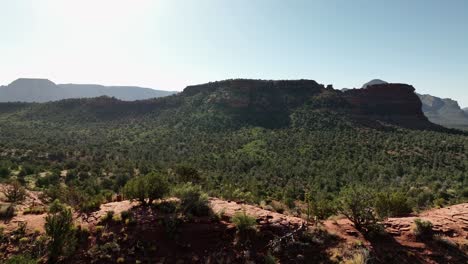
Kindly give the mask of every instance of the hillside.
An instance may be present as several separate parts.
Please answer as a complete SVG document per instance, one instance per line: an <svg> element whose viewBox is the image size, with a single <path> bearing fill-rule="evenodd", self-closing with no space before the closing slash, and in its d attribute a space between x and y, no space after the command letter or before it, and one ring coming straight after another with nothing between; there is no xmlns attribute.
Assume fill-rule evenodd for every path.
<svg viewBox="0 0 468 264"><path fill-rule="evenodd" d="M71 98L88 98L104 96L114 97L121 100L129 101L146 99L165 96L173 94L175 92L163 91L131 86L106 86L90 84L56 84L46 79L32 79L20 78L5 86L0 86L0 102L43 102L54 101Z"/></svg>
<svg viewBox="0 0 468 264"><path fill-rule="evenodd" d="M255 200L272 196L279 197L285 195L293 198L302 196L305 185L335 194L349 182L373 183L379 188L392 186L396 188L424 188L437 177L446 187L432 186L433 191L446 193L444 200L462 200L463 180L466 175L468 141L466 135L431 124L421 111L421 104L410 85L398 84L378 85L365 89L342 92L327 88L313 81L277 81L230 80L188 87L178 95L149 100L128 102L106 97L90 99L71 99L41 104L0 104L0 109L5 109L0 115L0 145L5 161L32 166L32 174L45 166L66 167L79 173L85 171L99 177L103 168L109 173L172 167L185 164L202 170L212 191L228 194L235 185L245 192L251 192ZM417 203L424 204L438 197L430 195ZM290 194L282 194L285 187L292 188Z"/></svg>

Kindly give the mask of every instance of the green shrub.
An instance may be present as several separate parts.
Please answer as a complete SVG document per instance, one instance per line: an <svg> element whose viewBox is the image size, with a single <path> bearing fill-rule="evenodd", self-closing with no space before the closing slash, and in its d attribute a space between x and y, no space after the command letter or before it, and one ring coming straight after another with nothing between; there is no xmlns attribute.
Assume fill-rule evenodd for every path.
<svg viewBox="0 0 468 264"><path fill-rule="evenodd" d="M125 219L125 224L128 225L134 225L138 222L132 217L128 217L130 218Z"/></svg>
<svg viewBox="0 0 468 264"><path fill-rule="evenodd" d="M121 212L120 215L122 220L124 220L128 219L132 217L132 213L130 211L126 210L125 210Z"/></svg>
<svg viewBox="0 0 468 264"><path fill-rule="evenodd" d="M237 229L241 234L250 230L255 230L256 226L256 220L255 218L248 215L247 215L245 211L241 212L238 212L233 216L232 221L235 225Z"/></svg>
<svg viewBox="0 0 468 264"><path fill-rule="evenodd" d="M174 195L180 199L180 208L183 213L187 214L191 214L201 216L209 215L210 211L210 208L208 204L208 195L202 191L200 186L191 183L187 183L177 186L173 191Z"/></svg>
<svg viewBox="0 0 468 264"><path fill-rule="evenodd" d="M370 252L366 249L363 249L353 255L352 257L353 258L347 259L342 263L347 264L366 264L368 263L370 258L369 253Z"/></svg>
<svg viewBox="0 0 468 264"><path fill-rule="evenodd" d="M338 201L338 211L347 217L354 225L357 230L367 232L368 227L374 225L377 221L373 206L374 194L368 189L364 187L360 186L351 186L343 189L340 193Z"/></svg>
<svg viewBox="0 0 468 264"><path fill-rule="evenodd" d="M32 206L34 207L26 208L23 212L23 214L33 214L37 215L38 214L42 214L46 212L46 208L42 206Z"/></svg>
<svg viewBox="0 0 468 264"><path fill-rule="evenodd" d="M278 201L271 201L270 205L273 209L276 212L281 214L285 212L287 210L287 206L284 204Z"/></svg>
<svg viewBox="0 0 468 264"><path fill-rule="evenodd" d="M325 199L324 194L318 193L314 194L310 193L306 193L305 196L305 202L307 206L306 211L306 212L308 219L306 220L310 220L312 216L314 216L321 220L326 219L337 212L331 200Z"/></svg>
<svg viewBox="0 0 468 264"><path fill-rule="evenodd" d="M122 220L121 216L116 214L112 217L112 221L116 223L120 223Z"/></svg>
<svg viewBox="0 0 468 264"><path fill-rule="evenodd" d="M223 199L235 201L249 202L253 202L255 199L254 195L251 192L243 190L243 189L238 187L231 184L227 184L222 186L221 190L220 195Z"/></svg>
<svg viewBox="0 0 468 264"><path fill-rule="evenodd" d="M111 221L113 219L114 215L114 211L110 210L112 211L108 211L101 217L99 222L101 223L105 223Z"/></svg>
<svg viewBox="0 0 468 264"><path fill-rule="evenodd" d="M179 165L175 168L176 178L178 183L185 183L189 182L196 183L200 183L201 181L201 177L199 173L195 168L185 165Z"/></svg>
<svg viewBox="0 0 468 264"><path fill-rule="evenodd" d="M96 235L97 234L101 234L104 230L105 229L104 226L100 225L96 225L95 228Z"/></svg>
<svg viewBox="0 0 468 264"><path fill-rule="evenodd" d="M163 201L157 204L156 204L155 208L159 211L163 213L172 213L176 212L177 208L177 203L174 201Z"/></svg>
<svg viewBox="0 0 468 264"><path fill-rule="evenodd" d="M29 242L29 238L27 237L23 237L19 239L20 244L27 244Z"/></svg>
<svg viewBox="0 0 468 264"><path fill-rule="evenodd" d="M375 205L376 213L382 218L401 216L407 215L412 212L412 210L408 202L406 197L403 193L399 192L395 192L393 193L380 193L376 196L375 201Z"/></svg>
<svg viewBox="0 0 468 264"><path fill-rule="evenodd" d="M278 263L278 261L276 257L272 255L270 251L268 251L264 258L264 263L267 264L274 264Z"/></svg>
<svg viewBox="0 0 468 264"><path fill-rule="evenodd" d="M49 213L46 217L45 229L47 234L51 240L49 244L49 261L53 263L57 261L60 256L65 255L69 255L74 249L76 240L75 235L73 231L73 218L71 210L57 200L52 203L49 209Z"/></svg>
<svg viewBox="0 0 468 264"><path fill-rule="evenodd" d="M426 221L419 219L415 219L414 222L415 223L414 232L415 236L420 239L428 239L432 238L433 234L432 226L433 228L433 226L431 222L430 221Z"/></svg>
<svg viewBox="0 0 468 264"><path fill-rule="evenodd" d="M79 239L80 243L83 243L87 241L89 236L90 236L90 232L88 228L87 227L83 227L79 226L81 227L77 228L77 232L76 237Z"/></svg>
<svg viewBox="0 0 468 264"><path fill-rule="evenodd" d="M6 260L5 264L36 264L37 262L37 260L28 255L16 255L14 256L13 256L7 260Z"/></svg>
<svg viewBox="0 0 468 264"><path fill-rule="evenodd" d="M8 185L4 187L2 191L6 198L8 202L16 203L21 202L26 198L26 191L19 181L18 182L17 180L12 182Z"/></svg>
<svg viewBox="0 0 468 264"><path fill-rule="evenodd" d="M83 213L91 213L99 210L102 203L103 202L102 197L98 196L90 198L89 198L84 201L80 202L78 206L78 210Z"/></svg>

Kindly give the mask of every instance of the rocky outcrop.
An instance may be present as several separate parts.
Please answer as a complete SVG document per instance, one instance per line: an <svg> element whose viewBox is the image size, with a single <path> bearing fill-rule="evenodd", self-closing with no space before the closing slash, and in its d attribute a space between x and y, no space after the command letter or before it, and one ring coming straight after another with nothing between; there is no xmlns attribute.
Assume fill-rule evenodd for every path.
<svg viewBox="0 0 468 264"><path fill-rule="evenodd" d="M190 86L184 89L182 95L188 96L192 96L199 93L208 94L207 102L215 104L220 104L234 108L255 108L259 109L278 108L289 108L298 106L304 103L310 96L322 92L326 87L312 80L301 80L275 81L261 80L235 79L233 80L227 80L198 85Z"/></svg>
<svg viewBox="0 0 468 264"><path fill-rule="evenodd" d="M409 128L428 129L437 127L434 124L430 123L422 111L422 104L415 92L414 87L406 84L397 84L384 83L367 86L365 89L354 89L345 91L343 95L350 104L353 115L361 119L371 118L377 120L392 123Z"/></svg>
<svg viewBox="0 0 468 264"><path fill-rule="evenodd" d="M287 124L291 113L296 108L307 104L313 109L325 109L331 111L338 111L343 114L349 114L357 120L369 122L381 121L409 128L426 129L434 129L439 127L429 122L422 111L422 105L412 86L405 84L390 84L380 80L374 80L363 86L367 88L346 90L341 92L330 87L326 87L311 80L299 80L277 81L253 80L240 79L236 80L229 80L186 87L181 96L201 96L206 104L219 107L231 114L236 114L243 117L263 121L274 120L273 124Z"/></svg>
<svg viewBox="0 0 468 264"><path fill-rule="evenodd" d="M188 86L180 95L184 97L196 97L201 98L201 107L205 107L209 112L217 111L233 118L234 122L251 124L257 126L272 127L283 127L289 125L289 116L295 108L303 105L314 95L319 94L327 89L324 86L312 80L301 80L279 81L237 79L214 82L200 85Z"/></svg>
<svg viewBox="0 0 468 264"><path fill-rule="evenodd" d="M423 95L418 95L421 100L423 105L422 109L424 113L428 118L431 122L445 126L449 127L458 128L468 128L468 113L462 110L459 105L457 101L448 98L444 99L430 95L425 94Z"/></svg>

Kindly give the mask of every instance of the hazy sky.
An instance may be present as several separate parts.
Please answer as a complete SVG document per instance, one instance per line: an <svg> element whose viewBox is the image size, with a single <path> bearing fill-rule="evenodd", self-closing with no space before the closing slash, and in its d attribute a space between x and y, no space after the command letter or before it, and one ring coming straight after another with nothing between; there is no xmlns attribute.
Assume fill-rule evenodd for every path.
<svg viewBox="0 0 468 264"><path fill-rule="evenodd" d="M0 0L0 84L7 84L19 77L46 77L57 83L95 83L111 85L136 85L167 90L181 90L187 85L229 78L292 79L312 79L325 84L333 84L335 88L358 87L370 79L379 78L392 82L403 82L413 84L419 92L457 99L462 106L468 106L468 0L341 0L306 0L302 1L262 0L169 0L165 1L127 0Z"/></svg>

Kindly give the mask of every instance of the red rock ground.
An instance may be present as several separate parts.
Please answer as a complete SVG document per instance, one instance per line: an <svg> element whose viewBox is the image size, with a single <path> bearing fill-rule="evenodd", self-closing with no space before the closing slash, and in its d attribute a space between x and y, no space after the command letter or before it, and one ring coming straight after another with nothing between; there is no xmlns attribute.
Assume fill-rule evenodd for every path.
<svg viewBox="0 0 468 264"><path fill-rule="evenodd" d="M265 210L256 206L222 200L217 198L209 198L210 206L215 213L224 215L223 220L217 222L207 218L197 218L186 224L181 225L180 241L185 241L183 245L165 237L165 232L160 224L155 225L160 216L151 211L145 211L135 203L124 201L103 204L100 210L88 216L75 215L76 222L92 230L100 218L108 211L113 211L117 214L125 210L130 210L137 215L138 223L136 227L129 227L128 232L137 238L159 241L158 246L160 250L150 256L176 261L180 257L193 258L194 262L201 262L206 260L202 256L207 254L207 250L217 250L224 253L218 257L226 257L234 261L241 255L248 253L232 251L235 229L229 219L237 212L243 212L256 218L258 231L263 234L253 247L262 251L266 243L273 238L304 227L310 230L324 229L329 233L337 237L336 243L323 246L305 257L315 254L325 254L327 259L333 259L335 255L342 255L346 257L347 252L355 252L357 248L366 248L372 252L373 260L379 263L468 263L468 203L455 205L444 208L428 210L417 215L407 217L389 218L384 224L389 237L374 239L367 238L357 231L347 219L328 220L321 223L312 223L308 225L303 219ZM23 210L32 204L41 205L38 192L28 192L28 197L24 204L19 206L18 215L8 221L1 221L0 225L5 227L6 232L14 230L20 222L26 222L30 232L37 230L43 232L45 214L33 215L24 215ZM415 218L433 222L433 230L449 243L441 243L436 239L429 241L420 241L414 236L413 229ZM296 263L310 263L299 254ZM121 228L116 225L114 233L118 234ZM86 255L81 255L82 261L86 262ZM121 243L132 243L132 238ZM217 257L213 254L210 259ZM344 260L337 257L337 261ZM217 263L213 259L211 263Z"/></svg>

